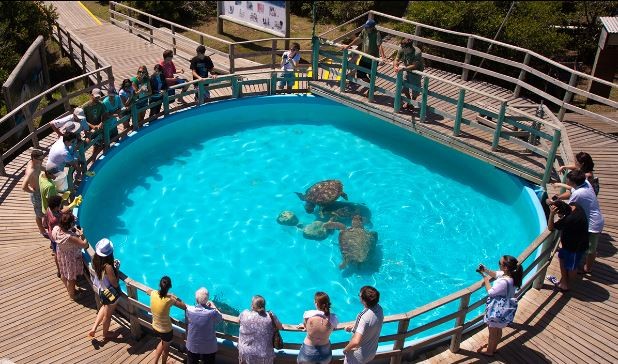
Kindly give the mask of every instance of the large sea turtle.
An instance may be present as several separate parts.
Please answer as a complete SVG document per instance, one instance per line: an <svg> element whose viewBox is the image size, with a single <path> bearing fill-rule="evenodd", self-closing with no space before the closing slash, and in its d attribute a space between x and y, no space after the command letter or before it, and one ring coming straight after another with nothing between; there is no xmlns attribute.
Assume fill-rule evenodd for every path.
<svg viewBox="0 0 618 364"><path fill-rule="evenodd" d="M301 200L306 202L305 205L305 209L308 213L312 213L314 210L316 205L324 206L337 200L340 196L347 200L348 198L343 189L343 184L338 180L327 180L316 183L307 189L304 195L298 192L295 192Z"/></svg>
<svg viewBox="0 0 618 364"><path fill-rule="evenodd" d="M368 207L364 204L345 201L335 201L327 205L321 207L316 216L321 220L326 221L337 221L346 224L350 224L352 219L356 215L361 215L364 224L371 227L372 226L371 221L372 214Z"/></svg>
<svg viewBox="0 0 618 364"><path fill-rule="evenodd" d="M364 229L361 215L355 215L352 219L352 225L349 229L342 223L331 221L324 224L323 227L327 229L339 229L339 246L342 254L343 260L339 267L341 269L345 268L349 262L355 261L361 263L367 260L368 255L378 238L377 232L371 232Z"/></svg>

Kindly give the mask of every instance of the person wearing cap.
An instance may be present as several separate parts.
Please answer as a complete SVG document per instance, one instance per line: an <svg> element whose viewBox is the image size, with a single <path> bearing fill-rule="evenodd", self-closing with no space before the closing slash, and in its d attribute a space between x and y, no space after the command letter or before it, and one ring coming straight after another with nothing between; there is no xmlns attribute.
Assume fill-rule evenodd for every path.
<svg viewBox="0 0 618 364"><path fill-rule="evenodd" d="M71 212L62 214L58 225L53 228L52 233L52 238L57 244L56 256L58 261L59 268L62 281L66 288L71 299L76 300L76 280L78 275L83 275L83 261L81 251L83 249L87 249L89 245L83 234L83 231L75 226L75 217Z"/></svg>
<svg viewBox="0 0 618 364"><path fill-rule="evenodd" d="M81 130L85 131L85 132L89 130L89 126L86 121L86 117L83 109L78 107L74 109L73 113L57 119L51 121L50 124L52 128L57 134L60 138L68 131L72 132L77 133Z"/></svg>
<svg viewBox="0 0 618 364"><path fill-rule="evenodd" d="M411 98L409 88L404 86L402 90L406 97L411 100L416 100L420 93L421 83L421 76L411 71L424 71L424 65L421 50L413 45L413 41L408 38L402 40L400 44L401 48L397 52L396 56L393 62L394 73L405 70L405 81L415 87L412 90L412 96ZM414 109L411 103L405 102L402 107L405 109ZM403 66L399 66L403 61Z"/></svg>
<svg viewBox="0 0 618 364"><path fill-rule="evenodd" d="M44 212L42 208L42 204L39 181L39 176L41 172L43 159L45 155L44 151L37 149L31 149L31 158L27 165L22 185L22 190L30 194L30 199L34 208L36 224L42 236L48 238L48 234L45 229L42 223L42 219Z"/></svg>
<svg viewBox="0 0 618 364"><path fill-rule="evenodd" d="M280 330L283 329L282 324L272 312L266 310L266 301L261 295L256 295L252 297L251 310L244 310L239 316L239 321L240 325L238 342L239 360L239 364L268 363L272 363L275 356L273 349L273 345L274 325Z"/></svg>
<svg viewBox="0 0 618 364"><path fill-rule="evenodd" d="M103 336L106 339L116 338L117 333L109 331L112 316L117 306L121 290L119 287L118 270L120 265L119 261L114 259L113 251L114 249L112 242L107 238L103 238L96 243L95 248L95 253L92 260L92 266L95 273L92 277L93 286L97 289L97 293L101 299L101 305L92 328L88 333L89 338L94 338L99 324L102 324ZM102 294L106 289L112 293L113 297L109 297Z"/></svg>
<svg viewBox="0 0 618 364"><path fill-rule="evenodd" d="M104 125L104 121L108 119L109 115L105 107L102 102L103 94L99 88L94 88L91 93L91 100L81 106L86 116L86 120L91 130L89 138L91 140L101 135L101 140L94 145L92 155L94 161L98 155L103 149L103 143L102 132Z"/></svg>
<svg viewBox="0 0 618 364"><path fill-rule="evenodd" d="M354 45L361 44L361 51L374 57L386 59L382 45L382 39L380 34L376 28L376 22L372 19L368 19L364 25L364 28L358 36L348 45L343 48L347 49ZM366 57L360 57L359 66L370 70L372 67L372 60ZM357 71L357 77L367 82L370 82L369 78L366 72L359 69Z"/></svg>
<svg viewBox="0 0 618 364"><path fill-rule="evenodd" d="M200 80L208 78L210 71L212 79L217 77L212 73L214 69L214 65L211 58L205 54L206 49L204 45L199 45L196 50L196 56L191 59L190 64L190 68L192 72L193 80ZM205 88L205 98L211 97L207 88Z"/></svg>

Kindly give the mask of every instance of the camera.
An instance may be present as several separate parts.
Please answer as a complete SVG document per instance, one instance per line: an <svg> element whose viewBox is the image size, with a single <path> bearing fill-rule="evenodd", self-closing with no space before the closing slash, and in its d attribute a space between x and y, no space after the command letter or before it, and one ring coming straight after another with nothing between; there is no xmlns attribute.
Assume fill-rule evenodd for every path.
<svg viewBox="0 0 618 364"><path fill-rule="evenodd" d="M558 199L558 195L553 195L555 196L552 196L551 200L553 201L557 201Z"/></svg>
<svg viewBox="0 0 618 364"><path fill-rule="evenodd" d="M478 269L477 267L476 272L481 273L485 270L485 268L483 264L479 264Z"/></svg>

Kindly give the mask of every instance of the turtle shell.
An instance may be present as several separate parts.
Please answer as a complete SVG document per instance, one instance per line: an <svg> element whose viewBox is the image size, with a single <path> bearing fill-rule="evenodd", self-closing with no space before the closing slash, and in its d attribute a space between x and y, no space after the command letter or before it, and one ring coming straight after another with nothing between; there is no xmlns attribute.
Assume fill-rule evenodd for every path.
<svg viewBox="0 0 618 364"><path fill-rule="evenodd" d="M341 182L337 180L325 180L317 183L311 186L306 192L305 197L306 201L312 202L319 205L323 204L327 204L332 202L338 199L341 195L343 191L343 186Z"/></svg>
<svg viewBox="0 0 618 364"><path fill-rule="evenodd" d="M339 239L340 250L343 256L347 258L347 261L353 261L361 263L365 261L376 239L376 234L369 232L362 228L350 228L340 232Z"/></svg>

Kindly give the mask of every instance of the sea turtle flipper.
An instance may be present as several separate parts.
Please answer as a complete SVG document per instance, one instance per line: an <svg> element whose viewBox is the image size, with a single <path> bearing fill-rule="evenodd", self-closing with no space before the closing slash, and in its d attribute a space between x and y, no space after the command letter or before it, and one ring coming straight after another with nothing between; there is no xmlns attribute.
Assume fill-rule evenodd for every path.
<svg viewBox="0 0 618 364"><path fill-rule="evenodd" d="M306 199L305 200L305 195L301 193L297 192L294 193L298 196L301 201L305 201Z"/></svg>
<svg viewBox="0 0 618 364"><path fill-rule="evenodd" d="M348 197L346 193L344 192L342 192L341 195L342 198L347 201L348 199Z"/></svg>
<svg viewBox="0 0 618 364"><path fill-rule="evenodd" d="M347 257L344 257L343 262L339 265L339 269L343 269L348 265L348 261Z"/></svg>

